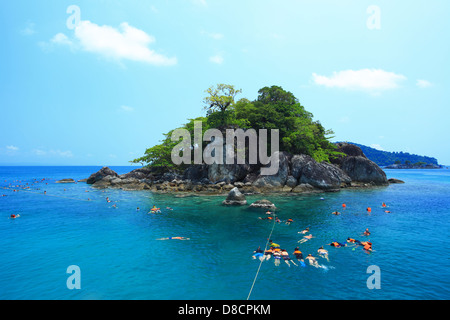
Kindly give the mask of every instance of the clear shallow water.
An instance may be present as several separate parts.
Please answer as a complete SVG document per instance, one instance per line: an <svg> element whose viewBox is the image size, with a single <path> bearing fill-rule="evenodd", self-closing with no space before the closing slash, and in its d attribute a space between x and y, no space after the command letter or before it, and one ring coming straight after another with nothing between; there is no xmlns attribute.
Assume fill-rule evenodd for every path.
<svg viewBox="0 0 450 320"><path fill-rule="evenodd" d="M54 184L55 180L64 178L83 179L101 167L0 167L0 187L29 183L30 190L17 192L0 188L0 213L0 299L247 299L260 260L251 260L251 253L259 246L264 247L273 223L257 219L265 214L242 207L231 208L220 206L224 196L178 198L172 195L159 195L144 191L96 190L85 184ZM246 197L249 203L266 197L279 207L278 215L283 220L294 218L292 225L276 224L271 238L291 254L301 236L297 232L309 225L314 238L299 246L304 254L316 254L318 248L335 240L343 243L347 237L365 240L360 234L368 227L372 233L370 237L375 252L369 255L360 249L324 247L329 251L330 262L319 258L320 263L328 266L329 270L281 265L275 267L273 258L263 263L250 299L450 299L450 260L447 253L450 225L450 170L386 170L388 177L403 179L406 183L368 190L344 190L338 193L288 196L272 195ZM381 271L381 290L369 290L365 284L369 276L366 272L369 265L378 265ZM81 290L68 290L66 268L77 264L81 270ZM190 237L190 241L159 241L155 239L172 236ZM146 214L154 204L163 209L161 214ZM120 174L131 171L134 167L111 167ZM391 213L384 213L381 202L387 203ZM8 218L12 212L22 216L14 220ZM115 202L117 208L106 202L106 196ZM373 208L370 216L365 209L369 206ZM331 215L336 210L342 212L340 216ZM346 202L347 208L342 210L341 204Z"/></svg>

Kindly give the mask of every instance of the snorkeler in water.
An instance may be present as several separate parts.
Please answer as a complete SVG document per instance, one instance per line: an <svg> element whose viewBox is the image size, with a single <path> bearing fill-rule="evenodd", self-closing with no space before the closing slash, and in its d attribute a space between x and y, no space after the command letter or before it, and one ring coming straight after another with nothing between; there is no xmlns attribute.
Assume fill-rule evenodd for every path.
<svg viewBox="0 0 450 320"><path fill-rule="evenodd" d="M294 250L293 254L294 254L297 259L297 260L302 261L303 261L303 255L299 248L300 247L296 247Z"/></svg>
<svg viewBox="0 0 450 320"><path fill-rule="evenodd" d="M277 249L273 251L274 263L277 266L281 265L280 264L281 258L281 254L280 249Z"/></svg>
<svg viewBox="0 0 450 320"><path fill-rule="evenodd" d="M265 259L263 250L262 250L260 246L252 253L254 253L252 257L254 259L259 258L261 261Z"/></svg>
<svg viewBox="0 0 450 320"><path fill-rule="evenodd" d="M362 241L361 240L360 245L363 246L363 250L364 250L369 253L373 251L372 248L372 244L369 239L368 241Z"/></svg>
<svg viewBox="0 0 450 320"><path fill-rule="evenodd" d="M299 239L298 243L304 243L313 238L314 238L312 234L311 234L307 236L302 237L304 238L300 240Z"/></svg>
<svg viewBox="0 0 450 320"><path fill-rule="evenodd" d="M275 243L271 240L269 240L269 246L272 248L279 248L280 246L279 244Z"/></svg>
<svg viewBox="0 0 450 320"><path fill-rule="evenodd" d="M258 217L258 219L263 220L273 220L273 217L269 216L270 217L263 217L265 218L261 217Z"/></svg>
<svg viewBox="0 0 450 320"><path fill-rule="evenodd" d="M349 243L352 243L356 245L360 245L360 241L359 240L348 237L346 241Z"/></svg>
<svg viewBox="0 0 450 320"><path fill-rule="evenodd" d="M180 237L167 237L165 238L160 238L155 240L190 240L190 238Z"/></svg>
<svg viewBox="0 0 450 320"><path fill-rule="evenodd" d="M282 249L281 252L281 256L286 264L290 267L290 262L291 262L296 266L298 266L294 261L293 262L289 256L288 252L284 249Z"/></svg>
<svg viewBox="0 0 450 320"><path fill-rule="evenodd" d="M312 256L312 254L308 254L308 256L306 258L309 262L310 265L315 267L317 268L321 267L320 266L315 257Z"/></svg>
<svg viewBox="0 0 450 320"><path fill-rule="evenodd" d="M307 227L307 228L297 233L304 234L305 234L309 232L309 227Z"/></svg>
<svg viewBox="0 0 450 320"><path fill-rule="evenodd" d="M161 213L161 212L160 208L157 208L154 204L153 206L149 213Z"/></svg>
<svg viewBox="0 0 450 320"><path fill-rule="evenodd" d="M302 252L300 251L299 247L296 247L294 250L293 254L296 258L301 264L303 266L305 266Z"/></svg>
<svg viewBox="0 0 450 320"><path fill-rule="evenodd" d="M322 247L324 246L322 246L318 249L317 253L318 251L319 256L323 257L324 258L328 261L329 261L328 253L329 252Z"/></svg>
<svg viewBox="0 0 450 320"><path fill-rule="evenodd" d="M331 242L329 245L337 248L344 247L348 245L345 243L339 243L336 241Z"/></svg>
<svg viewBox="0 0 450 320"><path fill-rule="evenodd" d="M266 260L269 260L273 254L273 250L270 248L266 250L265 249L264 256Z"/></svg>

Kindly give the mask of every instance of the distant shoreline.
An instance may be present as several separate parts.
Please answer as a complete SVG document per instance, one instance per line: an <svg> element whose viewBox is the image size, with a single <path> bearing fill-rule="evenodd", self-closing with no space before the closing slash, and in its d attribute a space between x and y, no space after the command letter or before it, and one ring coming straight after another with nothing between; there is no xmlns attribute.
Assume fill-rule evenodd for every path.
<svg viewBox="0 0 450 320"><path fill-rule="evenodd" d="M445 169L446 167L441 165L429 164L422 166L409 165L401 164L392 164L394 165L389 165L381 168L384 169Z"/></svg>

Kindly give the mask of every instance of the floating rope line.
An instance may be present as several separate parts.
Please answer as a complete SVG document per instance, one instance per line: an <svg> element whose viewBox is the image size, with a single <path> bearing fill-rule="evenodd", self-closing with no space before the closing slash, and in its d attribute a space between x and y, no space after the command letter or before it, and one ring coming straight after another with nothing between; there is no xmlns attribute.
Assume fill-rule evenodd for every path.
<svg viewBox="0 0 450 320"><path fill-rule="evenodd" d="M265 260L260 260L260 263L258 268L249 293L247 299L248 300L249 300L254 286L256 281L259 274L259 273L262 263ZM267 249L267 248L269 241L270 240L275 226L276 220L277 219L273 219L274 221L271 232L270 233L265 246L264 253Z"/></svg>

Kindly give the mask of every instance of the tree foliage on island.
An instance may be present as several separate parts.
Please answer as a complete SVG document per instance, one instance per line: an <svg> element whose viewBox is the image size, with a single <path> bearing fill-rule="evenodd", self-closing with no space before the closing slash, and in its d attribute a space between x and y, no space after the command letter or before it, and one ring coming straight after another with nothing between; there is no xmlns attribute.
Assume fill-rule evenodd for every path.
<svg viewBox="0 0 450 320"><path fill-rule="evenodd" d="M319 121L313 121L313 115L304 108L292 93L284 90L280 86L263 87L258 92L258 96L255 101L241 100L235 105L236 119L246 119L246 124L241 124L244 128L263 129L280 129L280 150L288 152L292 154L306 154L311 156L318 161L329 161L331 157L336 156L337 154L335 147L329 140L334 131L326 130Z"/></svg>
<svg viewBox="0 0 450 320"><path fill-rule="evenodd" d="M228 115L229 117L229 111L227 115L227 109L235 104L235 98L237 94L242 93L242 89L235 89L233 85L219 84L216 87L212 86L205 91L209 95L204 98L203 102L205 105L205 110L207 110L207 117L218 113L220 121L219 124L225 127L227 120Z"/></svg>
<svg viewBox="0 0 450 320"><path fill-rule="evenodd" d="M312 113L306 111L294 95L278 86L265 87L259 90L257 99L253 101L243 98L236 102L235 97L243 91L231 85L219 84L206 90L208 96L204 98L203 103L207 112L206 117L191 119L182 127L188 130L193 137L194 121L202 121L203 132L211 128L217 128L223 131L228 128L256 129L279 129L280 142L280 150L295 154L304 154L312 156L316 161L327 161L340 154L329 140L333 132L324 128L319 121L314 121ZM163 169L184 170L183 166L175 166L171 160L171 151L178 142L171 141L172 131L164 134L165 138L160 144L146 150L144 156L130 162ZM195 148L200 146L190 146Z"/></svg>

